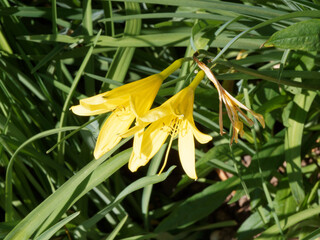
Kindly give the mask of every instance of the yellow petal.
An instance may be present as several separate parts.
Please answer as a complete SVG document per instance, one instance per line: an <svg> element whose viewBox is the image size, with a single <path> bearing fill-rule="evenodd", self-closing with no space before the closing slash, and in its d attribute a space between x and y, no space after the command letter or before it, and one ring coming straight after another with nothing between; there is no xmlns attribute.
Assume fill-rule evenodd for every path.
<svg viewBox="0 0 320 240"><path fill-rule="evenodd" d="M179 132L178 147L179 151L179 155L182 166L185 172L189 177L193 179L197 179L197 177L195 169L195 149L194 142L193 133L190 126L189 127L187 123L187 128L181 129Z"/></svg>
<svg viewBox="0 0 320 240"><path fill-rule="evenodd" d="M194 89L190 86L185 88L175 95L175 99L174 97L171 102L172 110L176 116L182 115L186 115L184 116L187 117L193 114L194 94Z"/></svg>
<svg viewBox="0 0 320 240"><path fill-rule="evenodd" d="M113 112L108 118L103 125L100 131L95 148L94 153L95 158L97 159L107 152L120 142L121 138L120 133L121 133L127 130L131 125L135 118L134 114L130 112L127 113L127 117L125 118L124 119L122 115L120 118L117 112Z"/></svg>
<svg viewBox="0 0 320 240"><path fill-rule="evenodd" d="M190 87L187 87L182 90L166 101L160 106L149 111L143 116L140 119L145 122L154 122L164 117L172 114L176 116L177 117L183 117L192 114L193 110L194 94L194 89Z"/></svg>
<svg viewBox="0 0 320 240"><path fill-rule="evenodd" d="M150 89L150 87L152 87L154 83L161 84L164 79L161 75L157 74L155 74L148 77L132 82L116 88L108 92L107 96L107 99L117 98L120 96L127 96L134 94L139 94L139 92L143 91L146 89Z"/></svg>
<svg viewBox="0 0 320 240"><path fill-rule="evenodd" d="M138 156L142 155L141 154L141 149L143 137L144 131L144 129L142 129L134 135L133 148L133 152Z"/></svg>
<svg viewBox="0 0 320 240"><path fill-rule="evenodd" d="M144 125L137 125L121 133L120 134L121 137L124 138L129 137L135 134L143 129L144 129Z"/></svg>
<svg viewBox="0 0 320 240"><path fill-rule="evenodd" d="M138 99L135 100L136 110L138 114L144 114L151 106L157 92L164 78L158 74L156 74L146 78L127 84L104 93L98 94L98 95L80 100L80 104L84 109L88 109L86 111L80 108L73 110L78 112L82 115L91 115L103 113L111 111L119 106L125 105L129 102L129 98L131 95ZM146 101L141 101L142 98Z"/></svg>
<svg viewBox="0 0 320 240"><path fill-rule="evenodd" d="M142 156L149 160L150 159L157 153L162 145L163 145L169 134L170 133L164 129L169 126L170 122L173 118L169 116L169 117L164 118L157 121L151 124L145 131L143 137L141 149L141 156Z"/></svg>
<svg viewBox="0 0 320 240"><path fill-rule="evenodd" d="M161 84L164 79L165 79L180 67L184 60L185 59L178 59L167 68L161 72L139 80L126 84L122 86L109 91L106 97L111 99L113 98L117 98L120 96L128 96L134 94L138 94L142 91L155 87L156 88L157 84Z"/></svg>
<svg viewBox="0 0 320 240"><path fill-rule="evenodd" d="M209 135L203 133L199 131L195 125L193 118L192 119L188 119L188 121L189 123L193 134L199 143L203 144L207 143L212 140L212 137Z"/></svg>
<svg viewBox="0 0 320 240"><path fill-rule="evenodd" d="M151 82L150 81L150 85L131 95L130 96L130 105L131 109L136 115L136 117L140 117L144 115L151 107L160 87L162 83L162 79L158 79Z"/></svg>
<svg viewBox="0 0 320 240"><path fill-rule="evenodd" d="M133 144L133 150L130 158L129 161L128 167L130 171L135 172L138 168L147 164L149 160L146 158L141 158L141 146L143 137L144 129L141 129L140 131L135 134Z"/></svg>
<svg viewBox="0 0 320 240"><path fill-rule="evenodd" d="M108 112L107 109L103 108L98 108L94 110L91 110L80 105L75 105L77 106L73 106L69 109L75 114L81 116L89 116L101 114Z"/></svg>
<svg viewBox="0 0 320 240"><path fill-rule="evenodd" d="M80 100L80 104L84 106L84 107L88 107L89 109L90 105L97 105L105 103L106 99L103 97L107 94L106 93L102 93L88 98L82 99ZM87 105L89 106L86 106Z"/></svg>
<svg viewBox="0 0 320 240"><path fill-rule="evenodd" d="M80 100L80 104L75 106L73 106L69 109L71 110L76 114L82 116L88 116L100 114L105 113L111 111L117 107L119 103L123 104L124 102L124 98L115 100L111 101L107 100L106 96L108 92L100 94L99 94L95 96L83 99Z"/></svg>
<svg viewBox="0 0 320 240"><path fill-rule="evenodd" d="M140 118L140 120L147 123L154 122L169 115L171 115L171 108L169 104L167 104L163 103L162 105L149 111L144 115Z"/></svg>
<svg viewBox="0 0 320 240"><path fill-rule="evenodd" d="M129 164L128 167L131 172L136 172L139 167L144 166L148 163L150 159L145 158L147 157L141 156L137 156L133 151L129 160Z"/></svg>
<svg viewBox="0 0 320 240"><path fill-rule="evenodd" d="M111 111L117 106L118 102L114 103L111 103L111 102L107 100L106 95L109 93L107 92L105 93L99 94L88 98L82 99L80 101L80 105L85 108L89 110L94 111L102 109L106 110L104 111L106 112Z"/></svg>

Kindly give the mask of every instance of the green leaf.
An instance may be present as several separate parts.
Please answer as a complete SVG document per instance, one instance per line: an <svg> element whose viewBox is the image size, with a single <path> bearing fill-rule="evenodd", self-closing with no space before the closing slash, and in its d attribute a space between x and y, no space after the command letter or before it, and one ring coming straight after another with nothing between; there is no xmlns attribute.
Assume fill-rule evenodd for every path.
<svg viewBox="0 0 320 240"><path fill-rule="evenodd" d="M292 195L291 191L289 187L288 179L286 178L279 182L278 186L277 186L279 190L277 192L274 201L275 208L276 212L280 219L289 215L295 214L297 205Z"/></svg>
<svg viewBox="0 0 320 240"><path fill-rule="evenodd" d="M290 216L289 217L282 220L280 222L281 225L283 230L285 230L294 225L305 220L314 216L320 213L320 206L315 206L317 207L310 208ZM261 240L268 239L274 239L273 237L277 236L279 234L279 230L277 225L274 225L272 226L263 232L261 236L255 239Z"/></svg>
<svg viewBox="0 0 320 240"><path fill-rule="evenodd" d="M6 215L6 219L7 221L11 221L13 216L12 201L12 171L15 158L18 154L25 146L29 144L35 140L58 133L64 131L68 131L77 129L79 127L72 126L68 126L70 127L65 127L57 129L48 130L40 133L34 136L26 141L18 147L12 156L7 167L6 174L6 188L5 186L6 191L5 196L6 198L5 203Z"/></svg>
<svg viewBox="0 0 320 240"><path fill-rule="evenodd" d="M260 214L263 214L268 222L271 218L271 215L270 210L265 208L261 208L260 212L257 211L250 215L243 223L239 228L237 232L237 238L240 240L253 239L253 237L264 230L264 226L265 224L262 219Z"/></svg>
<svg viewBox="0 0 320 240"><path fill-rule="evenodd" d="M40 100L44 100L46 99L33 79L31 79L23 72L18 68L17 68L8 61L4 61L7 59L4 59L0 58L0 68L1 72L2 72L14 79L16 80L14 81L20 82L28 89L37 96Z"/></svg>
<svg viewBox="0 0 320 240"><path fill-rule="evenodd" d="M148 223L149 208L149 204L152 192L153 187L153 183L151 186L151 184L149 185L144 187L142 195L141 204L141 211L144 216L144 219L146 227L148 226L149 222ZM167 149L167 144L164 144L160 149L159 151L151 161L151 162L148 169L147 175L150 176L155 175L159 169L159 167L165 153L166 147Z"/></svg>
<svg viewBox="0 0 320 240"><path fill-rule="evenodd" d="M320 19L311 19L294 24L288 27L273 34L269 40L263 45L267 47L272 47L272 46L280 48L297 50L312 51L316 51L320 50Z"/></svg>
<svg viewBox="0 0 320 240"><path fill-rule="evenodd" d="M57 231L69 222L80 214L80 212L76 212L65 218L50 228L39 236L34 239L35 240L47 240L51 238Z"/></svg>
<svg viewBox="0 0 320 240"><path fill-rule="evenodd" d="M128 215L126 215L116 227L110 234L106 239L107 240L113 240L119 232L125 223L128 218Z"/></svg>
<svg viewBox="0 0 320 240"><path fill-rule="evenodd" d="M11 222L1 222L0 225L0 239L2 239L6 237L6 236L18 223L17 221L13 221Z"/></svg>
<svg viewBox="0 0 320 240"><path fill-rule="evenodd" d="M201 157L196 163L196 171L199 178L205 178L214 168L218 168L222 170L233 174L237 174L233 166L224 162L231 159L231 156L229 143L226 144L221 144L217 145L212 148ZM189 177L185 175L180 181L177 185L174 195L178 194L179 192L187 187L193 182ZM234 151L238 154L241 150L237 149Z"/></svg>
<svg viewBox="0 0 320 240"><path fill-rule="evenodd" d="M135 47L119 47L116 52L112 62L106 76L106 78L112 79L119 82L123 82L128 70L135 51ZM139 35L141 28L141 19L133 19L131 20L127 20L124 31L124 36L134 36ZM125 3L126 12L129 14L140 13L140 8L139 4L135 3ZM104 83L102 86L102 90L106 90L106 86Z"/></svg>
<svg viewBox="0 0 320 240"><path fill-rule="evenodd" d="M36 231L41 231L41 228L45 229L54 222L73 204L86 193L106 179L125 164L126 164L131 153L131 149L124 151L113 157L103 164L100 164L122 145L120 143L117 147L110 151L102 157L100 159L94 160L89 163L45 200L27 216L7 235L5 239L28 239ZM38 230L39 226L40 230Z"/></svg>
<svg viewBox="0 0 320 240"><path fill-rule="evenodd" d="M285 106L288 102L290 100L288 95L279 95L264 103L261 106L256 112L264 115L267 113Z"/></svg>
<svg viewBox="0 0 320 240"><path fill-rule="evenodd" d="M214 39L215 37L215 31L217 30L217 26L221 24L223 22L219 21L211 21L197 20L195 25L193 26L192 30L191 39L191 43L193 43L195 49L203 49L207 47Z"/></svg>
<svg viewBox="0 0 320 240"><path fill-rule="evenodd" d="M320 236L320 228L312 232L308 235L306 236L302 239L300 240L314 240L319 238Z"/></svg>
<svg viewBox="0 0 320 240"><path fill-rule="evenodd" d="M183 47L188 46L190 37L190 32L178 32L176 33L164 32L162 33L141 35L135 36L125 36L121 38L112 37L106 36L100 36L96 46L100 47L144 47L168 46L172 46ZM47 35L43 34L41 35L26 35L17 37L18 39L43 43L58 42L73 44L81 42L82 43L89 43L93 42L94 37L86 36L79 36L73 37L65 35L61 35L49 34ZM237 41L232 47L238 49L256 49L264 43L264 39L256 39L252 42L250 38L242 38ZM211 47L222 47L226 45L226 43L233 39L229 34L222 33L212 42Z"/></svg>
<svg viewBox="0 0 320 240"><path fill-rule="evenodd" d="M202 218L207 216L216 209L224 202L226 197L233 191L240 182L240 178L233 177L224 181L211 185L201 192L194 195L185 201L179 206L167 217L163 220L155 230L157 232L162 232L167 231L173 229L182 228L187 226L197 221Z"/></svg>
<svg viewBox="0 0 320 240"><path fill-rule="evenodd" d="M215 12L220 11L224 13L228 11L233 13L233 15L239 14L243 14L257 16L264 16L268 18L279 16L284 14L284 11L277 10L270 8L266 9L261 7L251 6L243 4L228 2L201 0L194 1L194 0L189 1L181 0L114 0L120 2L124 1L125 2L135 2L155 4L160 4L178 6L187 7L200 8Z"/></svg>
<svg viewBox="0 0 320 240"><path fill-rule="evenodd" d="M129 185L122 191L119 194L114 201L91 218L82 223L78 228L82 230L83 229L87 229L91 227L104 217L105 215L115 207L128 195L135 191L145 187L151 185L158 183L165 180L173 170L176 166L171 166L166 172L159 175L157 175L147 176L139 179Z"/></svg>
<svg viewBox="0 0 320 240"><path fill-rule="evenodd" d="M301 168L301 148L304 126L307 114L316 95L316 92L310 91L305 92L307 93L299 94L295 95L289 117L287 121L288 127L286 130L285 139L285 158L287 163L286 167L289 180L290 187L292 191L293 196L297 203L297 204L301 204L303 201L305 196L303 182L303 178Z"/></svg>

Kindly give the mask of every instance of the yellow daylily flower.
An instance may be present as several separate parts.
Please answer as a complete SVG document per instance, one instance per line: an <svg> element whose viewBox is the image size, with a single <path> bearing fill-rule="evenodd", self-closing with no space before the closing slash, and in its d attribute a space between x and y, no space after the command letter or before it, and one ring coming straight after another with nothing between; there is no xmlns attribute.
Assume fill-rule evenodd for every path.
<svg viewBox="0 0 320 240"><path fill-rule="evenodd" d="M194 92L196 87L200 83L204 76L204 72L200 71L191 84L169 99L160 106L149 111L145 115L140 118L146 124L136 126L127 132L127 136L139 130L140 135L134 143L134 148L129 163L129 168L133 173L140 167L146 165L149 161L159 150L166 140L169 135L171 135L171 137L163 166L160 172L162 171L166 164L170 147L173 139L178 135L178 145L180 161L185 172L190 178L197 179L195 168L195 154L194 137L201 143L206 143L213 139L211 136L201 133L195 125L193 116ZM149 124L150 124L144 132L143 128Z"/></svg>
<svg viewBox="0 0 320 240"><path fill-rule="evenodd" d="M120 134L128 130L135 118L144 115L150 108L164 79L165 79L181 66L183 59L179 59L174 62L167 68L161 72L148 77L122 86L95 96L80 100L80 104L70 108L75 114L83 116L88 116L106 113L112 111L113 111L101 128L94 151L94 157L97 159L113 148L113 147L119 143L122 138Z"/></svg>
<svg viewBox="0 0 320 240"><path fill-rule="evenodd" d="M215 86L218 92L219 96L220 103L219 108L219 118L220 134L223 135L224 133L223 129L222 108L222 102L224 102L227 112L229 118L233 127L233 133L230 142L231 145L234 140L237 144L238 140L238 133L242 138L243 132L244 134L243 127L243 123L239 120L238 111L244 117L251 127L254 124L252 120L244 114L244 113L240 108L244 109L252 114L260 123L264 129L265 125L264 117L260 114L256 113L250 109L240 102L226 91L221 85L212 72L206 65L198 60L194 54L194 59L197 63L200 68L204 71L206 75L212 82Z"/></svg>

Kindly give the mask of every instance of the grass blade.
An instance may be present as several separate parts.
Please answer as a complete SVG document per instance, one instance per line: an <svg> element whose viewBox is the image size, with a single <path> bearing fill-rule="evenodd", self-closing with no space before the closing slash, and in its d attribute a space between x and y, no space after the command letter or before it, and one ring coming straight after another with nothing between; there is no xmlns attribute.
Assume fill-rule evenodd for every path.
<svg viewBox="0 0 320 240"><path fill-rule="evenodd" d="M50 228L39 236L34 239L35 240L47 240L51 238L58 230L69 222L80 214L80 212L76 212L65 218Z"/></svg>

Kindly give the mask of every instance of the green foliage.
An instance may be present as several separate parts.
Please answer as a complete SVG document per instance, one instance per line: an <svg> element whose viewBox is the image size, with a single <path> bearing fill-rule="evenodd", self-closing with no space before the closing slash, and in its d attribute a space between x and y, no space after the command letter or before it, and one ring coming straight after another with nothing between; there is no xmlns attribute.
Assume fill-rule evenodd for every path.
<svg viewBox="0 0 320 240"><path fill-rule="evenodd" d="M270 38L263 46L269 47L273 46L281 48L297 50L312 51L318 51L320 48L320 19L311 19L313 20L308 20L293 24L293 25L288 27L273 34Z"/></svg>
<svg viewBox="0 0 320 240"><path fill-rule="evenodd" d="M221 239L296 239L311 240L320 236L319 145L320 86L319 59L319 29L320 1L299 0L295 1L251 1L163 0L69 1L0 1L0 239L207 239L227 232ZM162 86L153 106L158 106L192 80L197 69L191 57L197 49L201 60L209 66L225 88L242 103L264 116L267 125L264 129L256 122L253 127L244 125L244 136L230 146L230 134L219 135L219 94L209 81L202 81L195 94L194 118L200 130L213 136L213 142L204 145L196 144L196 168L199 179L195 181L185 176L179 162L177 141L173 141L166 171L158 176L166 151L166 143L151 162L132 174L127 167L133 141L129 138L123 140L116 147L96 161L92 154L101 125L109 114L88 118L73 115L68 109L82 99L159 72L175 60L183 57L187 59L180 71L171 75ZM232 129L225 109L223 109L224 132L228 133Z"/></svg>

